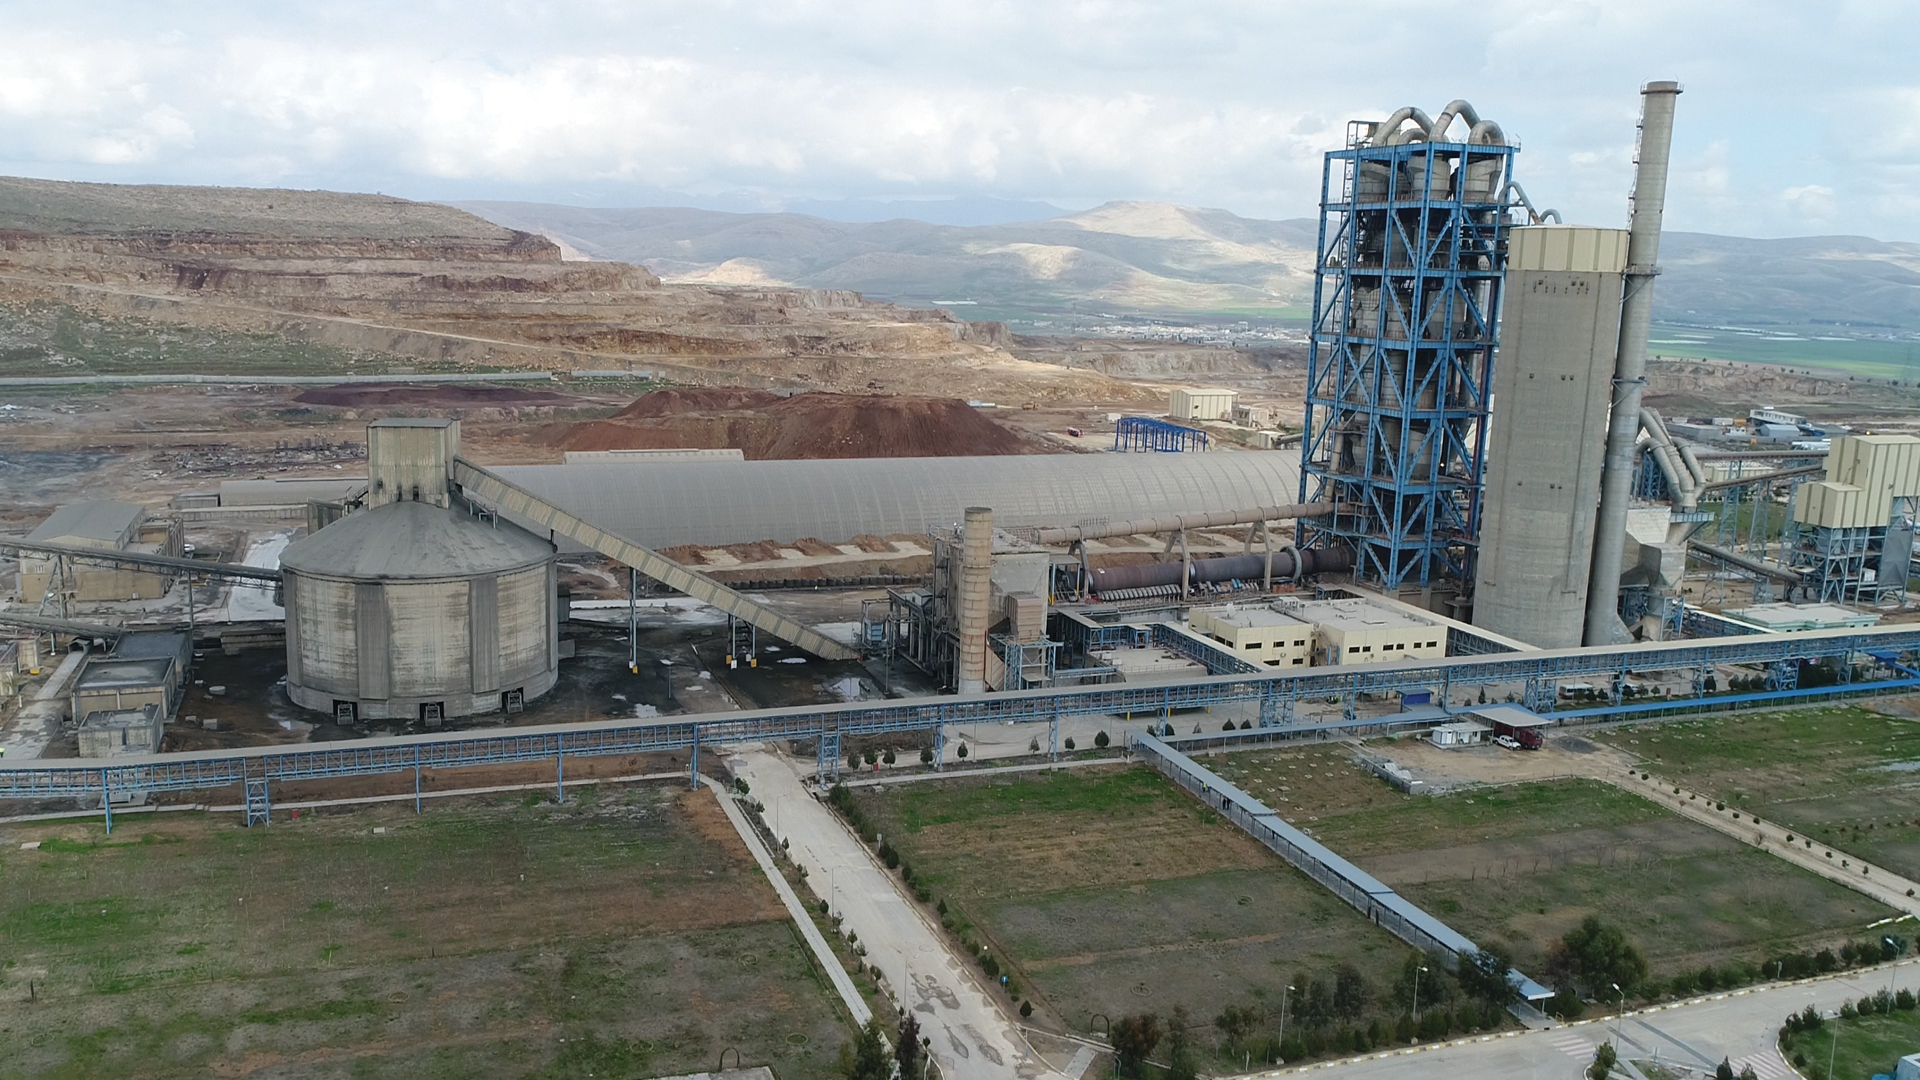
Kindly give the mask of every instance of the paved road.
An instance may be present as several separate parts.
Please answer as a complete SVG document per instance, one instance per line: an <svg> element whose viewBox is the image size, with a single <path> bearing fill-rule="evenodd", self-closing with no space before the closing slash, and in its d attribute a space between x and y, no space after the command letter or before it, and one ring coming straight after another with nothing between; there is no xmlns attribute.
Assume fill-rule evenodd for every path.
<svg viewBox="0 0 1920 1080"><path fill-rule="evenodd" d="M814 800L801 783L799 767L811 773L812 761L797 763L766 750L747 749L731 761L736 774L746 779L781 836L790 842L790 855L808 871L808 887L820 898L830 900L868 951L865 961L880 968L884 978L897 987L905 980L907 1000L918 1015L921 1030L933 1039L932 1050L947 1080L1008 1080L1012 1078L1057 1078L1060 1074L1039 1059L974 978L973 970L949 953L937 927L896 891L896 877L875 862L865 847L842 827L829 809Z"/></svg>
<svg viewBox="0 0 1920 1080"><path fill-rule="evenodd" d="M1331 1080L1403 1080L1414 1078L1457 1077L1478 1080L1573 1080L1580 1075L1598 1043L1617 1036L1616 1046L1630 1059L1661 1059L1709 1074L1724 1057L1737 1068L1750 1062L1760 1080L1785 1080L1793 1075L1774 1049L1774 1040L1783 1017L1810 1004L1827 1011L1889 986L1920 989L1920 960L1807 982L1732 993L1696 1003L1664 1007L1616 1019L1610 1018L1418 1052L1393 1052L1362 1060L1254 1075L1271 1076L1325 1070Z"/></svg>

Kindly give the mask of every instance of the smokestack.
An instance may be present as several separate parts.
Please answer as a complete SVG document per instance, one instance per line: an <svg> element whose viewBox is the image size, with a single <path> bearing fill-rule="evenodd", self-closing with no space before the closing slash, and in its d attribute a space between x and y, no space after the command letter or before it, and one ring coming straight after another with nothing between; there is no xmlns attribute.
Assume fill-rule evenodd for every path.
<svg viewBox="0 0 1920 1080"><path fill-rule="evenodd" d="M1627 638L1617 612L1626 519L1634 470L1653 291L1664 207L1675 102L1682 89L1676 81L1656 81L1642 87L1643 101L1615 373L1613 398L1597 518L1584 637L1586 646L1616 643Z"/></svg>
<svg viewBox="0 0 1920 1080"><path fill-rule="evenodd" d="M992 512L989 508L975 507L965 510L958 598L958 692L963 695L986 693L986 655L992 564Z"/></svg>

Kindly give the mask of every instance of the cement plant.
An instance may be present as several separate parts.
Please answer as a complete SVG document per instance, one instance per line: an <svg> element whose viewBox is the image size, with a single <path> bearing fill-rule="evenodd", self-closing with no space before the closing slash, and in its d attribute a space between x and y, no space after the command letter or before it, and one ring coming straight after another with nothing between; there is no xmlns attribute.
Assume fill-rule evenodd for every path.
<svg viewBox="0 0 1920 1080"><path fill-rule="evenodd" d="M1384 108L1327 151L1301 324L1135 318L1053 337L846 291L672 281L452 207L380 197L243 188L141 188L0 178L0 543L7 597L0 609L0 1076L924 1076L1277 1075L1539 1077L1815 1076L1846 1023L1917 1024L1911 956L1920 904L1920 613L1910 596L1920 484L1920 396L1652 348L1677 82L1643 86L1632 197L1615 222L1563 221L1492 110Z"/></svg>

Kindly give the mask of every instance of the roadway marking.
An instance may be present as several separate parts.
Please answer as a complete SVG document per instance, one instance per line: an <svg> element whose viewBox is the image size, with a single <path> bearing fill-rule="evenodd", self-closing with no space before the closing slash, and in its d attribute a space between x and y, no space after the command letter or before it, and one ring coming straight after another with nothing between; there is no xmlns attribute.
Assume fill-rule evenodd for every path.
<svg viewBox="0 0 1920 1080"><path fill-rule="evenodd" d="M1763 1052L1732 1060L1730 1063L1736 1074L1744 1068L1751 1066L1758 1080L1776 1080L1791 1074L1790 1068L1781 1058L1776 1049Z"/></svg>
<svg viewBox="0 0 1920 1080"><path fill-rule="evenodd" d="M1581 1060L1591 1060L1595 1050L1595 1045L1590 1041L1577 1035L1569 1034L1553 1040L1552 1045L1569 1056Z"/></svg>

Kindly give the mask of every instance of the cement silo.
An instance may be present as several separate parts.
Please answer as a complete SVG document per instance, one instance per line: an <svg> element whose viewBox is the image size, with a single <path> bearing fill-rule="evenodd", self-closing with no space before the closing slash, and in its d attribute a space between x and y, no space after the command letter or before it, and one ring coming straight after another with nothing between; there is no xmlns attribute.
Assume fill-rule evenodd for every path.
<svg viewBox="0 0 1920 1080"><path fill-rule="evenodd" d="M368 506L289 546L280 558L287 620L288 696L297 704L344 719L424 720L512 710L551 689L557 677L555 547L546 539L471 507L455 496L449 477L459 440L458 421L398 419L369 424Z"/></svg>
<svg viewBox="0 0 1920 1080"><path fill-rule="evenodd" d="M1474 624L1548 649L1580 646L1602 469L1627 246L1626 230L1541 225L1514 229L1510 234L1501 349L1494 376L1485 500L1473 608Z"/></svg>

